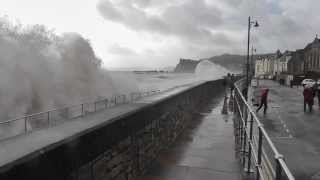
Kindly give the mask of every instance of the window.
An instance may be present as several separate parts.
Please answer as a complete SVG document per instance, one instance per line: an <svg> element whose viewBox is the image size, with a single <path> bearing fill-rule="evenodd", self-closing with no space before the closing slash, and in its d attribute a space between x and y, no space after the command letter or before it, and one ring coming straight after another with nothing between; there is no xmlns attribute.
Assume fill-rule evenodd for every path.
<svg viewBox="0 0 320 180"><path fill-rule="evenodd" d="M315 70L318 66L317 57L317 51L315 49L314 53L314 57L315 63L314 68Z"/></svg>
<svg viewBox="0 0 320 180"><path fill-rule="evenodd" d="M318 48L317 55L317 61L318 65L317 63L318 66L316 67L320 68L319 56L320 54L319 55L319 50Z"/></svg>
<svg viewBox="0 0 320 180"><path fill-rule="evenodd" d="M310 70L312 65L310 64L312 63L311 60L312 62L311 55L309 53L308 58L308 70Z"/></svg>

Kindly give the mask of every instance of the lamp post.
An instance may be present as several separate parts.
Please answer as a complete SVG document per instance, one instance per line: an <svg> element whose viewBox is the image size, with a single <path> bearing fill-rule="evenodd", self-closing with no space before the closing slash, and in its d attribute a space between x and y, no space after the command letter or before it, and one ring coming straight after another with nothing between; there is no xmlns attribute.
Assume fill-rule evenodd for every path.
<svg viewBox="0 0 320 180"><path fill-rule="evenodd" d="M251 25L255 24L254 25L254 27L258 27L259 25L257 21L251 21L251 17L249 15L248 20L248 37L247 41L248 39L247 44L247 54L246 69L246 86L248 89L249 85L249 55L250 57L249 53L250 49L249 51L250 47L250 35Z"/></svg>
<svg viewBox="0 0 320 180"><path fill-rule="evenodd" d="M254 61L254 57L253 59L254 55L254 52L256 52L256 50L252 45L251 50L251 56L249 70L250 70L249 73L250 73L249 77L252 77L253 76L255 72L255 70L254 63L255 65Z"/></svg>

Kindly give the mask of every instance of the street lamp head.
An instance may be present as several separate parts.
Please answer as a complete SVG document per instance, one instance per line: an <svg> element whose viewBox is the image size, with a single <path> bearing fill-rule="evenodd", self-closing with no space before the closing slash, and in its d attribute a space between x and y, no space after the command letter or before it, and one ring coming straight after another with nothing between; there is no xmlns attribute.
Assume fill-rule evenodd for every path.
<svg viewBox="0 0 320 180"><path fill-rule="evenodd" d="M258 21L256 21L254 25L254 27L259 27Z"/></svg>

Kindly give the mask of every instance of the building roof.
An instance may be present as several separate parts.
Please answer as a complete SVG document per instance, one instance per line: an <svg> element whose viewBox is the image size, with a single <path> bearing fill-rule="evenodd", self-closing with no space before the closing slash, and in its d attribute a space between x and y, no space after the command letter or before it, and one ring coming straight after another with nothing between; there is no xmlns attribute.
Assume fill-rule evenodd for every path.
<svg viewBox="0 0 320 180"><path fill-rule="evenodd" d="M268 54L263 54L258 56L257 59L258 60L260 60L264 58L268 58L268 59L270 58L274 58L276 55L276 53L270 53Z"/></svg>
<svg viewBox="0 0 320 180"><path fill-rule="evenodd" d="M287 61L286 57L289 56L291 56L292 57L294 52L293 51L289 51L287 50L279 57L278 57L281 62L283 62Z"/></svg>
<svg viewBox="0 0 320 180"><path fill-rule="evenodd" d="M316 48L320 48L320 40L316 35L316 37L313 42L309 43L305 48L305 49Z"/></svg>
<svg viewBox="0 0 320 180"><path fill-rule="evenodd" d="M292 52L292 58L288 61L294 62L292 61L297 62L303 62L304 56L304 49L299 49L294 52Z"/></svg>

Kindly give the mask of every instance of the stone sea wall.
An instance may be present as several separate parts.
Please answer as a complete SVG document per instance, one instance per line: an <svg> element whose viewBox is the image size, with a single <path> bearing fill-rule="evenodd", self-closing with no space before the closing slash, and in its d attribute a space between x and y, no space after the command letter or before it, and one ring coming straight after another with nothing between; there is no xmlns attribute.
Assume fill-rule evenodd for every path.
<svg viewBox="0 0 320 180"><path fill-rule="evenodd" d="M199 112L198 110L206 106L210 99L222 94L224 90L221 79L216 81L206 82L195 86L181 92L159 100L144 107L128 115L124 115L109 121L105 125L84 134L52 149L37 157L30 157L29 160L15 166L0 174L0 179L20 180L25 179L40 180L100 180L104 179L117 180L129 180L133 179L138 175L145 173L148 169L161 150L168 148Z"/></svg>

